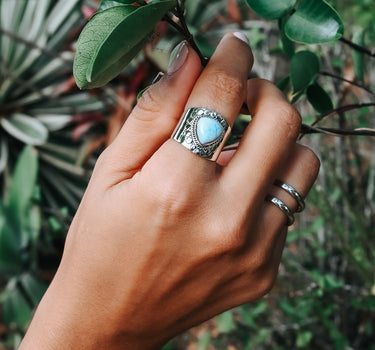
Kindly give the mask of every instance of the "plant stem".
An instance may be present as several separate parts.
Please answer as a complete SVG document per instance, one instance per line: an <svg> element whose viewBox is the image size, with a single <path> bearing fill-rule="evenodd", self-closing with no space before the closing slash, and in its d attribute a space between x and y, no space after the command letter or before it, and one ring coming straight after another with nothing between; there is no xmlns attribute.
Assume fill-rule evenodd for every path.
<svg viewBox="0 0 375 350"><path fill-rule="evenodd" d="M301 130L301 134L306 135L304 134L323 133L328 135L337 136L375 136L375 129L365 128L359 128L348 130L344 129L328 128L314 127L309 125L303 124L302 123Z"/></svg>
<svg viewBox="0 0 375 350"><path fill-rule="evenodd" d="M176 14L179 20L181 26L180 26L176 23L167 15L163 17L163 21L164 20L170 24L177 30L182 34L185 39L190 45L197 53L201 61L202 66L204 67L206 66L208 62L208 58L203 55L196 43L193 36L190 32L186 23L183 9L182 8L179 1L177 1L176 12Z"/></svg>
<svg viewBox="0 0 375 350"><path fill-rule="evenodd" d="M362 84L344 78L328 72L322 71L324 72L320 72L321 75L332 77L332 78L346 82L350 84L358 87L363 89L372 95L374 95L375 97L375 93L369 88Z"/></svg>
<svg viewBox="0 0 375 350"><path fill-rule="evenodd" d="M351 110L358 109L362 108L367 107L375 106L375 103L357 103L359 104L354 104L346 105L333 109L327 112L317 116L315 120L311 125L312 126L316 125L319 122L325 117L335 113L343 113Z"/></svg>
<svg viewBox="0 0 375 350"><path fill-rule="evenodd" d="M355 50L372 57L375 57L375 50L370 50L357 44L346 38L342 37L339 40L342 42L346 44Z"/></svg>

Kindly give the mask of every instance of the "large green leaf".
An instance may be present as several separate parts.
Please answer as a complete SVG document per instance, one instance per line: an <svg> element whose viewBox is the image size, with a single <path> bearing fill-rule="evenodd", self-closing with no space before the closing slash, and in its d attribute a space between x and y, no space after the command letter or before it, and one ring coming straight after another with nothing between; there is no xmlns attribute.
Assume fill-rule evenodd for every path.
<svg viewBox="0 0 375 350"><path fill-rule="evenodd" d="M327 92L318 84L315 81L315 83L311 85L308 87L306 92L308 100L317 112L322 113L328 112L329 111L333 109L333 104L331 99Z"/></svg>
<svg viewBox="0 0 375 350"><path fill-rule="evenodd" d="M290 67L290 77L293 88L294 93L302 91L310 85L314 81L320 70L320 61L317 55L309 51L299 51L292 57Z"/></svg>
<svg viewBox="0 0 375 350"><path fill-rule="evenodd" d="M282 17L288 13L292 10L297 0L280 0L276 1L272 0L246 0L247 3L254 12L263 17L269 19L278 19Z"/></svg>
<svg viewBox="0 0 375 350"><path fill-rule="evenodd" d="M323 0L301 0L296 12L292 14L286 23L285 30L286 35L292 40L298 42L310 44L317 43L323 43L333 41L339 39L343 33L343 24L337 12L327 3Z"/></svg>
<svg viewBox="0 0 375 350"><path fill-rule="evenodd" d="M9 117L1 119L1 126L11 135L26 144L33 145L40 145L46 142L48 138L48 129L37 119L27 115L19 113L15 113Z"/></svg>
<svg viewBox="0 0 375 350"><path fill-rule="evenodd" d="M160 1L139 7L131 5L125 5L113 7L96 14L89 22L83 30L79 38L77 45L77 51L74 63L73 70L77 85L81 88L92 88L102 86L114 78L131 61L144 45L149 35L159 20L171 9L176 5L176 0L160 0Z"/></svg>

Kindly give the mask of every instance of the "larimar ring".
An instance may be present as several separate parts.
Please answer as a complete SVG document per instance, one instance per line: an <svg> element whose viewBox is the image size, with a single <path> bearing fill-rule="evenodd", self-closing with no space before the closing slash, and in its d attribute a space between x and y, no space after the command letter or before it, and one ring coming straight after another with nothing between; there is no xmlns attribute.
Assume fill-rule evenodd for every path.
<svg viewBox="0 0 375 350"><path fill-rule="evenodd" d="M293 224L295 220L294 216L292 212L286 204L281 200L276 197L270 196L271 195L267 195L266 200L270 202L279 208L287 217L288 221L287 220L287 225L289 226Z"/></svg>
<svg viewBox="0 0 375 350"><path fill-rule="evenodd" d="M227 121L218 113L209 109L201 107L194 107L187 110L180 121L172 135L172 138L194 153L202 157L212 161L216 161L230 133L231 129Z"/></svg>
<svg viewBox="0 0 375 350"><path fill-rule="evenodd" d="M277 179L276 179L274 183L277 186L281 188L290 194L296 201L298 206L297 207L296 212L300 212L304 210L305 206L305 203L302 197L297 191L294 187Z"/></svg>

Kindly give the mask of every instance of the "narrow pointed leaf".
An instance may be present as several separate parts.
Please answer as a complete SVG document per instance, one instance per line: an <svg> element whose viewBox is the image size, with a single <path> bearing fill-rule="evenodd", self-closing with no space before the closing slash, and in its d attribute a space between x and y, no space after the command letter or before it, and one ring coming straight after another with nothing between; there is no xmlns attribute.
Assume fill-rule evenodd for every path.
<svg viewBox="0 0 375 350"><path fill-rule="evenodd" d="M15 113L9 117L1 119L1 126L11 135L26 144L35 145L40 145L47 141L48 135L48 129L37 119L24 114L19 113Z"/></svg>
<svg viewBox="0 0 375 350"><path fill-rule="evenodd" d="M294 93L302 91L310 85L316 78L320 70L320 61L317 55L309 51L299 51L292 57L290 67L290 77L293 88Z"/></svg>
<svg viewBox="0 0 375 350"><path fill-rule="evenodd" d="M339 39L343 33L343 24L337 12L327 3L323 0L301 0L296 12L292 14L286 23L285 28L285 34L292 40L298 42L310 44L330 42Z"/></svg>
<svg viewBox="0 0 375 350"><path fill-rule="evenodd" d="M329 111L333 109L333 104L331 99L327 92L317 83L314 83L308 87L306 92L308 100L314 108L318 113L324 113Z"/></svg>
<svg viewBox="0 0 375 350"><path fill-rule="evenodd" d="M74 74L77 84L81 88L92 88L102 86L111 80L120 73L125 66L130 62L143 47L149 35L159 20L171 9L175 6L177 0L163 0L143 6L124 5L113 7L103 11L93 16L80 35L77 45L77 51L73 68Z"/></svg>
<svg viewBox="0 0 375 350"><path fill-rule="evenodd" d="M278 19L289 13L293 8L297 0L280 0L276 1L272 0L246 0L246 2L252 10L262 17L269 19Z"/></svg>
<svg viewBox="0 0 375 350"><path fill-rule="evenodd" d="M38 169L38 156L36 150L30 146L26 146L18 158L15 169L13 173L12 180L9 190L9 205L10 211L16 216L18 221L20 221L25 217L26 211L31 204L32 197L35 186L36 185Z"/></svg>

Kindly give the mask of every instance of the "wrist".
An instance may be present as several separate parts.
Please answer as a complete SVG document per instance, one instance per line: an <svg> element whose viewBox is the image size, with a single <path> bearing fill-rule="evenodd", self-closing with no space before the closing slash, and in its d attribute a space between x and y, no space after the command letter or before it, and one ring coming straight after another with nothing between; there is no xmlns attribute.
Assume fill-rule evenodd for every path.
<svg viewBox="0 0 375 350"><path fill-rule="evenodd" d="M86 297L83 292L79 290L79 286L72 287L72 279L66 279L58 272L39 305L19 350L46 350L89 349L124 350L128 349L135 350L159 349L158 345L146 335L142 337L125 333L120 326L130 320L120 320L114 312L110 314L101 312L107 308L103 301L101 308L97 306L98 300L93 300L92 293L87 293Z"/></svg>

